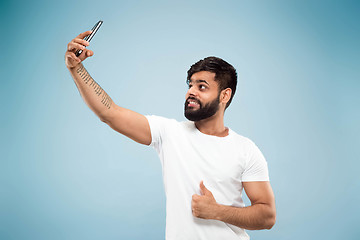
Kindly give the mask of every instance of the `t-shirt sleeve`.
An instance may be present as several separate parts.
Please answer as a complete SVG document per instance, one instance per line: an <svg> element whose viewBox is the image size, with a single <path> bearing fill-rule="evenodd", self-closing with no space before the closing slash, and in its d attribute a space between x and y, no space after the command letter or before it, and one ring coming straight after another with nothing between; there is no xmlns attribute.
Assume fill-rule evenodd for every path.
<svg viewBox="0 0 360 240"><path fill-rule="evenodd" d="M154 147L158 151L160 147L162 142L162 138L164 134L164 130L167 122L167 119L163 117L152 115L146 115L145 117L147 118L150 127L152 140L150 146Z"/></svg>
<svg viewBox="0 0 360 240"><path fill-rule="evenodd" d="M245 169L242 176L242 182L261 181L269 181L269 177L267 161L266 162L265 158L258 147L253 143L252 142L250 150L249 157L249 158L245 167Z"/></svg>

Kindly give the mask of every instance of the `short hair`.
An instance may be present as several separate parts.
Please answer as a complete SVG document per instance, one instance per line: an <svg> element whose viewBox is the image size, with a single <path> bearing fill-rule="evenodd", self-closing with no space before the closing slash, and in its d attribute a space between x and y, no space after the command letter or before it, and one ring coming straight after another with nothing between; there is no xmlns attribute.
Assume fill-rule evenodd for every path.
<svg viewBox="0 0 360 240"><path fill-rule="evenodd" d="M237 74L235 69L232 65L220 58L211 56L197 62L191 66L187 73L187 83L189 83L191 76L195 73L202 71L207 71L215 73L215 81L218 82L219 88L219 92L227 88L231 88L232 92L229 102L228 100L225 110L229 106L235 93L237 84Z"/></svg>

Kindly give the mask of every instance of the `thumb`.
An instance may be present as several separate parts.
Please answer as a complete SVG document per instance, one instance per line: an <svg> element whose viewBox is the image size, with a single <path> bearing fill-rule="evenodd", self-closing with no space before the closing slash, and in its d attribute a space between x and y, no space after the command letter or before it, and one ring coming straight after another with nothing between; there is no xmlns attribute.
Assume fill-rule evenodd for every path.
<svg viewBox="0 0 360 240"><path fill-rule="evenodd" d="M93 56L94 53L92 53L94 52L88 49L84 49L82 53L81 53L79 57L81 61L83 61L89 57Z"/></svg>
<svg viewBox="0 0 360 240"><path fill-rule="evenodd" d="M89 57L93 56L94 52L93 54L93 51L89 50L86 51L86 56Z"/></svg>
<svg viewBox="0 0 360 240"><path fill-rule="evenodd" d="M211 193L205 186L203 182L203 181L200 182L200 186L201 194L204 195L209 195L209 192L211 195Z"/></svg>

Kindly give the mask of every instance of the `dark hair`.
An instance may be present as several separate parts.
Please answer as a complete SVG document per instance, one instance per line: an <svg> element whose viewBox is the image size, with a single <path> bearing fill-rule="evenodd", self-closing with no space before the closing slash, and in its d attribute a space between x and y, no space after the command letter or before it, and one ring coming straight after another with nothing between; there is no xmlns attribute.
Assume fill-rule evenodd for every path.
<svg viewBox="0 0 360 240"><path fill-rule="evenodd" d="M217 57L208 57L197 62L191 66L187 73L188 74L187 79L187 83L189 83L191 76L195 73L202 71L207 71L215 73L215 81L217 81L219 85L219 92L227 88L231 88L232 92L229 102L228 100L225 110L229 106L231 102L236 90L237 80L237 74L235 68L231 65L222 59Z"/></svg>

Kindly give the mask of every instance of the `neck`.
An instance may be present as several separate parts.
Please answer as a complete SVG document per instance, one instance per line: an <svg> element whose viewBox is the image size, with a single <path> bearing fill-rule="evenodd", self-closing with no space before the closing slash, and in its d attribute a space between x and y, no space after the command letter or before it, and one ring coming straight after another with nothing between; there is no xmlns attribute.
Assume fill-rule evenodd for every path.
<svg viewBox="0 0 360 240"><path fill-rule="evenodd" d="M224 115L222 111L218 111L216 114L209 118L194 122L197 129L201 132L205 134L210 135L221 137L224 137L228 135L228 130L229 129L224 126Z"/></svg>

